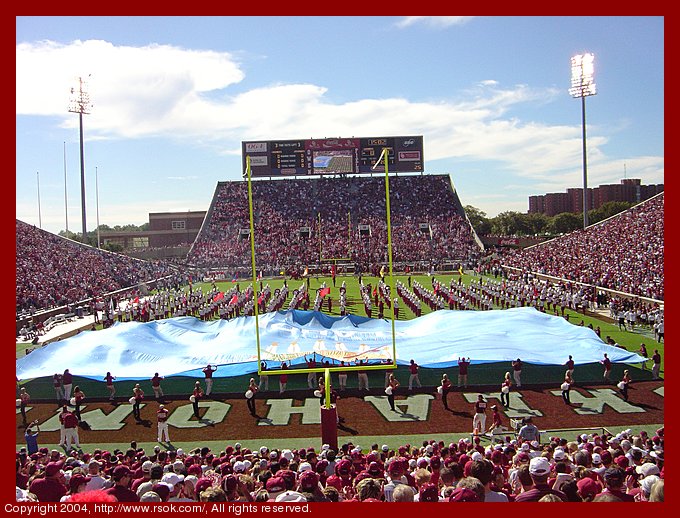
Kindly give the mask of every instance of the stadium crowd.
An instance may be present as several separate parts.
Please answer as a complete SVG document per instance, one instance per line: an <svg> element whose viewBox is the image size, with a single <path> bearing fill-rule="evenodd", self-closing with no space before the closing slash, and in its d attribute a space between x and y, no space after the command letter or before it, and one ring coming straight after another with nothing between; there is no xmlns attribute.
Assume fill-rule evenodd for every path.
<svg viewBox="0 0 680 518"><path fill-rule="evenodd" d="M664 195L663 193L609 219L583 230L578 230L548 242L527 249L513 251L501 258L499 263L526 271L543 274L657 300L664 300Z"/></svg>
<svg viewBox="0 0 680 518"><path fill-rule="evenodd" d="M264 268L277 270L301 264L317 264L320 254L324 258L349 258L367 263L382 263L386 260L387 228L384 178L355 178L272 181L252 181L252 191L256 245L256 262ZM481 251L473 238L471 228L446 175L394 177L390 179L390 194L393 261L400 262L459 260L477 260ZM241 234L241 229L249 229L247 182L220 182L217 187L207 221L188 255L188 264L205 267L228 266L246 266L250 264L250 245L247 233ZM370 226L370 234L361 234L358 225ZM421 231L420 223L428 223L432 232Z"/></svg>
<svg viewBox="0 0 680 518"><path fill-rule="evenodd" d="M56 306L68 305L140 283L157 279L173 274L176 271L163 262L149 262L93 248L42 230L16 219L16 307L18 313L25 310L31 312Z"/></svg>
<svg viewBox="0 0 680 518"><path fill-rule="evenodd" d="M613 501L634 502L656 502L664 500L664 428L659 428L651 438L644 429L636 436L626 429L615 435L608 433L581 434L570 438L554 436L542 444L535 439L524 439L521 429L516 440L510 434L483 446L480 435L452 442L424 440L421 445L404 444L395 449L376 443L365 449L348 441L335 450L325 443L321 448L273 449L263 446L253 451L236 442L217 452L206 446L190 450L154 448L148 452L133 442L126 451L96 449L89 453L74 449L68 455L36 446L16 452L16 500L45 502L72 501L202 502L209 501L256 502L567 502Z"/></svg>

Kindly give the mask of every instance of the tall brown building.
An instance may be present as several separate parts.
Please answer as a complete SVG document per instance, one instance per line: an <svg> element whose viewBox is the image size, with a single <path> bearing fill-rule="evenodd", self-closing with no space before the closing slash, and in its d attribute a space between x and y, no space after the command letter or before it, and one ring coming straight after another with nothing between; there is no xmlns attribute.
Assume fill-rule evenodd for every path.
<svg viewBox="0 0 680 518"><path fill-rule="evenodd" d="M588 188L589 210L596 209L608 202L615 201L634 203L639 203L651 197L664 191L664 184L648 185L641 185L641 179L622 179L620 184L601 185L595 188ZM542 213L548 216L553 216L564 212L581 213L583 209L583 188L570 188L564 193L550 193L543 195L529 196L529 213Z"/></svg>

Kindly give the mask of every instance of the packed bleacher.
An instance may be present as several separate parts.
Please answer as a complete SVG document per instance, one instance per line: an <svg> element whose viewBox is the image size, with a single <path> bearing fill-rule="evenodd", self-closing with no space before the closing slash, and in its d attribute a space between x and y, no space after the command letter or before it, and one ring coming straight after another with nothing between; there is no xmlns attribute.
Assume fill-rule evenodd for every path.
<svg viewBox="0 0 680 518"><path fill-rule="evenodd" d="M116 290L167 276L174 273L166 264L149 262L93 248L42 230L16 219L16 301L17 313L25 311L31 312L52 307L68 305L93 297L98 297Z"/></svg>
<svg viewBox="0 0 680 518"><path fill-rule="evenodd" d="M615 501L637 503L664 501L664 427L650 434L643 430L636 434L626 429L618 433L567 434L536 439L533 425L527 420L519 430L488 442L478 435L452 442L425 440L420 445L406 443L395 448L386 444L358 445L349 441L333 449L327 443L320 447L270 449L267 445L251 450L237 442L215 451L204 445L189 450L154 448L147 451L133 443L126 451L93 449L87 452L73 447L67 455L59 451L40 448L33 442L16 453L16 501L63 502L107 501L146 502L439 502L582 502Z"/></svg>
<svg viewBox="0 0 680 518"><path fill-rule="evenodd" d="M664 300L664 194L662 193L605 221L528 249L513 251L501 259L502 265L537 273L658 300Z"/></svg>
<svg viewBox="0 0 680 518"><path fill-rule="evenodd" d="M387 259L387 238L385 184L384 178L363 177L325 178L252 182L252 190L256 252L256 263L263 268L279 269L304 264L317 264L321 258L347 258L369 264L384 263ZM393 262L441 262L447 260L471 261L479 257L480 251L448 175L394 176L389 182ZM249 229L247 182L219 182L202 229L188 256L188 264L205 267L232 266L250 266L250 242L247 234L240 234L240 229ZM360 233L359 225L370 225L370 235ZM432 233L420 229L421 222L429 224ZM309 238L299 233L302 228L309 228Z"/></svg>

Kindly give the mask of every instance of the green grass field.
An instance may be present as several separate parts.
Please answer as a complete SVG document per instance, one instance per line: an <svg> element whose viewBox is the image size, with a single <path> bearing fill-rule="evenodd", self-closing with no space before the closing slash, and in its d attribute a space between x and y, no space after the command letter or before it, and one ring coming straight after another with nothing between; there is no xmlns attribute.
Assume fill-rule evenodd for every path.
<svg viewBox="0 0 680 518"><path fill-rule="evenodd" d="M661 376L664 371L663 357L664 353L663 344L655 343L651 330L638 329L634 332L619 330L618 325L602 319L567 311L570 315L570 321L576 325L583 321L585 326L592 323L593 327L600 326L602 337L610 336L628 350L636 352L643 341L647 344L649 355L657 347L662 355ZM335 289L330 277L313 277L309 279L310 290L314 291L324 282L331 287L331 295L335 300L331 314L339 315L338 290L344 279L347 288L348 310L354 314L365 315L363 304L360 298L358 280L352 276L337 276ZM479 385L495 385L509 366L502 363L471 366L470 380ZM533 369L528 364L522 376L526 383L559 382L563 376L563 366L543 366L539 369ZM250 374L242 376L216 379L214 391L226 394L240 392L247 384ZM34 398L52 398L51 378L41 378L34 380L22 380ZM164 389L168 395L179 395L190 391L194 380L185 376L166 380ZM80 383L89 397L104 397L108 394L102 381L95 381L77 377L74 383ZM580 380L599 381L601 376L599 364L589 364L577 367ZM421 380L425 386L437 386L442 373L442 369L421 369ZM641 371L638 365L615 365L612 374L614 380L624 368L631 367L634 378L638 380L651 379L650 371ZM304 389L306 385L306 374L290 375L289 390ZM117 381L117 394L130 394L134 381ZM369 373L370 386L380 386L383 376L382 370ZM425 287L431 287L432 278L426 275L412 276L412 282L418 281ZM274 289L282 287L284 279L266 279L262 282ZM416 316L401 303L400 319L411 319ZM458 279L458 273L438 276L439 280L448 284L452 278ZM291 292L307 280L294 281L288 280L288 286ZM230 282L217 283L218 289L226 291L235 286ZM407 368L402 366L394 374L408 380ZM463 283L479 282L479 277L463 275ZM24 356L25 344L17 344L17 357ZM378 278L364 276L364 283L377 284ZM211 284L195 283L194 290L201 286L205 290L210 289ZM354 376L350 376L348 383L350 389L357 383ZM404 283L408 286L408 277L403 275L395 277ZM458 372L456 367L447 370L450 376L455 376ZM423 304L423 314L429 313L430 309ZM248 281L241 281L240 288L245 289ZM651 368L651 360L646 368ZM96 329L102 329L100 323ZM274 376L272 382L277 383Z"/></svg>
<svg viewBox="0 0 680 518"><path fill-rule="evenodd" d="M582 320L585 326L591 324L595 327L600 326L602 338L609 336L618 343L630 351L637 352L643 341L647 346L649 356L653 353L654 349L658 349L662 357L661 372L662 378L665 368L664 343L656 343L651 329L637 329L633 332L619 330L617 324L607 321L601 317L587 316L567 309L570 322L578 326ZM324 282L331 287L331 295L334 300L331 315L339 315L339 304L337 300L340 287L344 279L346 284L348 304L347 311L365 317L364 307L361 299L358 282L355 276L344 276L338 275L336 279L336 287L333 287L332 278L323 276L319 277L314 276L309 278L310 297L313 303L313 293ZM411 282L418 282L428 289L432 288L432 277L425 275L412 275ZM277 288L281 288L284 282L283 278L263 279L263 284L271 287L272 292ZM415 318L414 313L401 302L400 307L400 321ZM457 281L459 274L452 272L446 274L437 274L435 278L448 285L452 278ZM290 292L302 285L307 280L287 280ZM235 285L230 282L219 282L215 283L220 291L228 291ZM465 274L461 277L465 286L472 282L479 282L479 277ZM21 357L25 355L26 344L16 344L16 358ZM377 285L379 278L365 275L363 279L364 283L369 283L373 286ZM398 279L408 287L408 275L395 275L395 286ZM194 283L194 289L201 287L205 290L212 288L210 283ZM431 311L427 305L423 304L421 309L424 315ZM239 284L241 289L245 288L250 282L242 279ZM385 317L391 319L391 310L386 308ZM326 304L321 311L328 313ZM101 324L97 324L97 329L102 329ZM188 292L188 286L183 289ZM377 311L374 307L374 317ZM650 360L648 367L652 368ZM489 278L484 276L485 281ZM285 303L284 309L288 307Z"/></svg>

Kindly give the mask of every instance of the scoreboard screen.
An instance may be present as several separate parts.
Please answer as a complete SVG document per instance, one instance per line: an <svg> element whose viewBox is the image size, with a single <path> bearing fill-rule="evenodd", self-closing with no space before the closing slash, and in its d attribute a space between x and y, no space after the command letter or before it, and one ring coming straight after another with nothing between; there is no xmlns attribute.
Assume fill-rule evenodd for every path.
<svg viewBox="0 0 680 518"><path fill-rule="evenodd" d="M424 172L423 136L400 136L394 137L360 138L342 138L270 141L242 141L242 155L244 178L246 174L246 156L250 157L251 177L271 177L305 175L346 174L369 174L384 171L384 164L383 160L376 166L384 148L387 148L389 172Z"/></svg>

